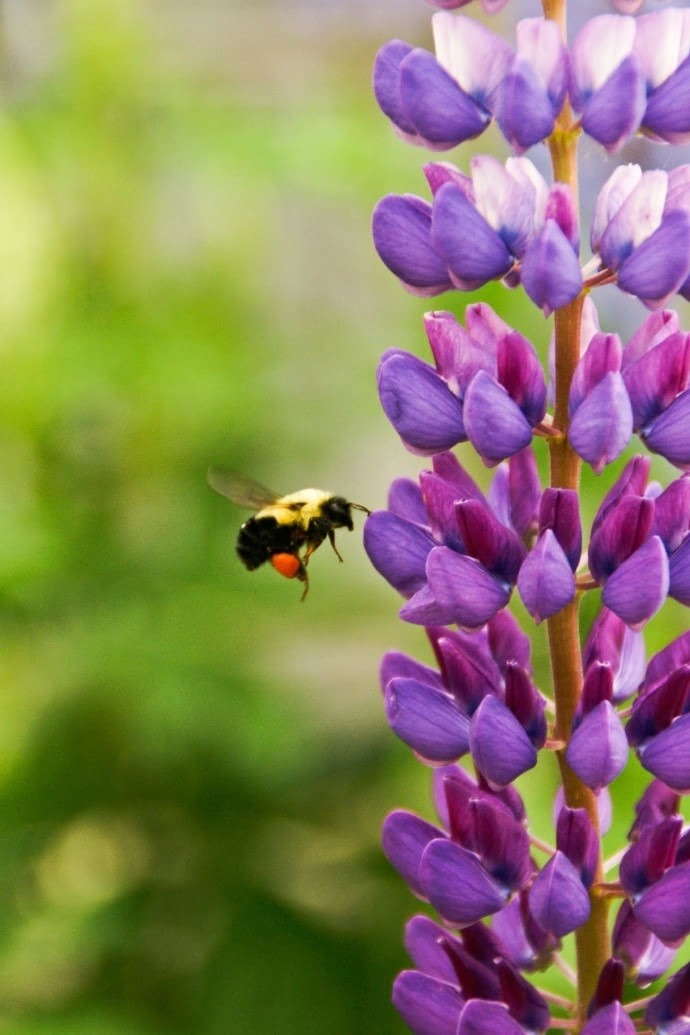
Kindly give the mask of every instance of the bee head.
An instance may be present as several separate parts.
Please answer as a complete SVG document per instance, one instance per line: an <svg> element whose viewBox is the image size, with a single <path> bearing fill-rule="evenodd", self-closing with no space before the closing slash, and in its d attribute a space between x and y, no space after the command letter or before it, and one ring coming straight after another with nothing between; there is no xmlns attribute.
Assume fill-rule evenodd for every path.
<svg viewBox="0 0 690 1035"><path fill-rule="evenodd" d="M323 505L323 512L334 527L344 527L351 531L353 530L353 523L351 513L351 505L344 497L334 496Z"/></svg>

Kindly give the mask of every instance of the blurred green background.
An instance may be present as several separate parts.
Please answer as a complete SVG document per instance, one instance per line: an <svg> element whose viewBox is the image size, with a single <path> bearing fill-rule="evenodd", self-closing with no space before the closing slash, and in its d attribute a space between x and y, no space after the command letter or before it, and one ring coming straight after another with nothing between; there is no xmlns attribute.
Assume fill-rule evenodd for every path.
<svg viewBox="0 0 690 1035"><path fill-rule="evenodd" d="M391 478L423 466L403 449L379 410L373 375L379 353L391 344L426 353L419 317L430 304L405 294L376 258L369 240L370 208L386 190L423 191L420 153L396 140L369 95L370 66L378 45L392 34L429 44L428 8L417 0L297 4L100 0L2 0L3 104L0 114L0 355L0 672L0 1035L161 1035L169 1033L392 1033L404 1030L388 1002L392 977L405 963L400 931L416 905L378 847L380 822L388 809L402 804L429 815L428 774L387 730L378 689L378 657L392 646L429 656L423 633L396 620L397 597L367 565L358 532L338 537L344 565L326 548L312 561L310 597L269 569L249 575L233 555L236 530L244 516L205 486L208 464L233 466L284 492L315 484L379 508ZM551 329L516 293L493 287L482 295L545 351ZM555 768L547 758L520 784L533 803L534 832L550 839ZM643 777L634 766L613 788L623 802L606 850L620 845ZM656 646L684 627L681 610L668 609L648 633ZM544 630L538 630L534 657L540 684L548 689ZM620 464L586 496L590 513ZM467 450L459 452L484 486L489 479ZM433 304L460 312L468 299L451 296Z"/></svg>

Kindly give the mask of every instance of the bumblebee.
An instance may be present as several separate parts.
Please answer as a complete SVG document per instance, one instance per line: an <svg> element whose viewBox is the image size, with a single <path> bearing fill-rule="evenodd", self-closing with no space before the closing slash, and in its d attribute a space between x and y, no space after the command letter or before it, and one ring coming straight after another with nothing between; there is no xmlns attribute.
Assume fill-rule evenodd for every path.
<svg viewBox="0 0 690 1035"><path fill-rule="evenodd" d="M343 562L335 543L334 529L343 528L353 530L352 509L370 513L369 509L321 489L309 488L284 496L271 491L254 481L231 471L214 467L208 471L208 482L213 489L237 505L258 511L241 526L237 537L236 552L247 569L252 571L269 560L277 572L287 578L296 578L305 586L301 600L306 597L309 587L307 565L310 557L327 537L338 559Z"/></svg>

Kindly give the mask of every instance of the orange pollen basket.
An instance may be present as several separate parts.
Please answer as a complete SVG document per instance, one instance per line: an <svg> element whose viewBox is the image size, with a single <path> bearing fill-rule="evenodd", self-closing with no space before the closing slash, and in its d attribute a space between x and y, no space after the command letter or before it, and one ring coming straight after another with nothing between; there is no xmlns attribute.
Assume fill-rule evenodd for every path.
<svg viewBox="0 0 690 1035"><path fill-rule="evenodd" d="M271 556L271 563L277 572L287 578L295 578L301 569L301 562L297 556L287 553L278 553Z"/></svg>

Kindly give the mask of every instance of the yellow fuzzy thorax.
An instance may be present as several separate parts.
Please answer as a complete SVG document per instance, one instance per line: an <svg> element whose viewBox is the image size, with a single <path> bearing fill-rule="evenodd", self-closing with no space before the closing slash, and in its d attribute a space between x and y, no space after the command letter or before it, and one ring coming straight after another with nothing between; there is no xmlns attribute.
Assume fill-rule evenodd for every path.
<svg viewBox="0 0 690 1035"><path fill-rule="evenodd" d="M254 515L258 519L270 516L274 517L279 524L290 524L306 529L313 518L321 516L324 503L333 498L333 493L313 488L307 488L282 497L274 503L263 508ZM298 509L295 504L302 504Z"/></svg>

